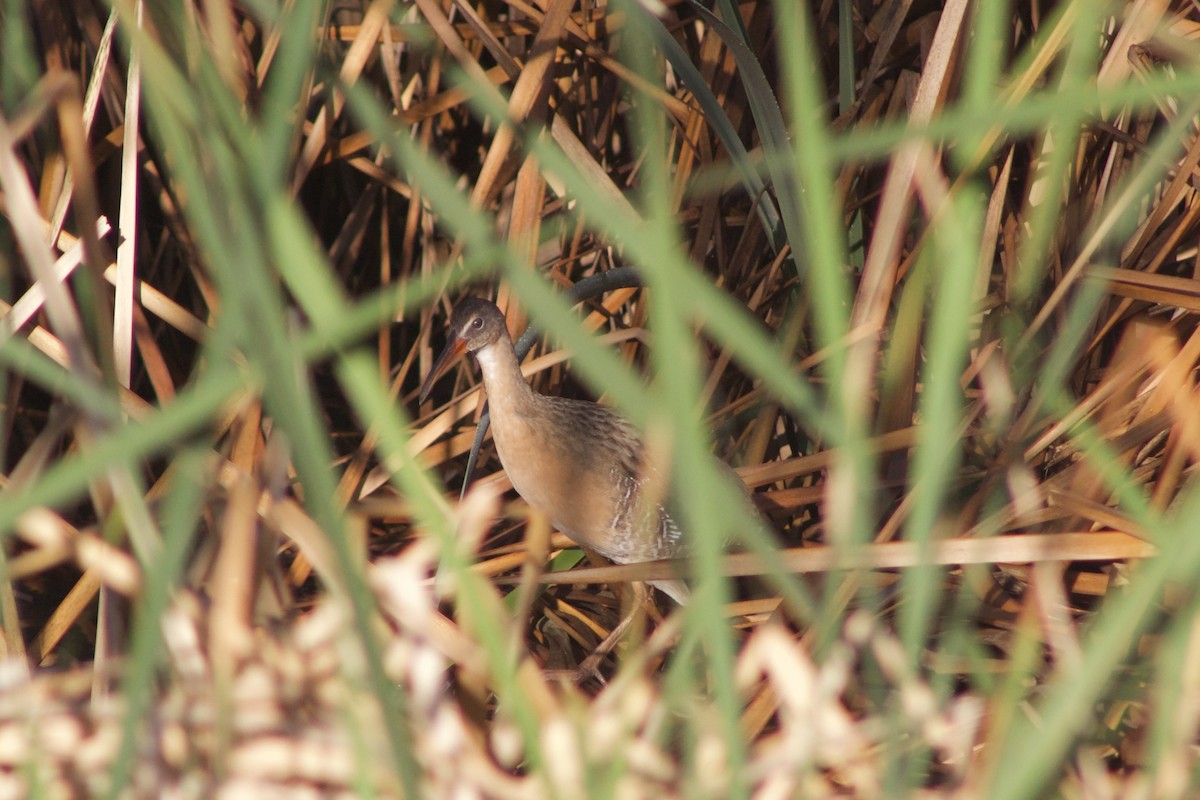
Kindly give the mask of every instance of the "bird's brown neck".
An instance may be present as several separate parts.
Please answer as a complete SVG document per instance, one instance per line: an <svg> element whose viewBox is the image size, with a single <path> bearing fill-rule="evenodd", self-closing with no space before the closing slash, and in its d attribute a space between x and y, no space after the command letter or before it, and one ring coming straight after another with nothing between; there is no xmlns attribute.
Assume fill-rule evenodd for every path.
<svg viewBox="0 0 1200 800"><path fill-rule="evenodd" d="M510 403L521 404L532 400L534 392L522 374L511 339L504 335L491 344L477 351L475 355L481 369L489 401L493 407Z"/></svg>

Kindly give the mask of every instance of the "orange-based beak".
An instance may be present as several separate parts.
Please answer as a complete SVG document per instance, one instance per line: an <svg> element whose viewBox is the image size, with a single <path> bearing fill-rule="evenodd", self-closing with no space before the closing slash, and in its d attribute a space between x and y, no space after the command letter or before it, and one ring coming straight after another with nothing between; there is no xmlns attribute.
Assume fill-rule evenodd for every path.
<svg viewBox="0 0 1200 800"><path fill-rule="evenodd" d="M466 353L466 340L456 336L449 340L437 359L420 389L419 396L419 403L424 404L435 382Z"/></svg>

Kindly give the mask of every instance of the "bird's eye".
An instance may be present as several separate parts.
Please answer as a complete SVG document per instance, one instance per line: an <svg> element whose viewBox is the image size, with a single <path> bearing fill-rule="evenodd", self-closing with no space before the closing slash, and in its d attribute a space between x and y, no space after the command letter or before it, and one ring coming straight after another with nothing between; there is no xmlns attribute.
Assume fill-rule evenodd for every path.
<svg viewBox="0 0 1200 800"><path fill-rule="evenodd" d="M483 322L482 318L477 317L472 320L471 325L472 329L478 330L483 327Z"/></svg>

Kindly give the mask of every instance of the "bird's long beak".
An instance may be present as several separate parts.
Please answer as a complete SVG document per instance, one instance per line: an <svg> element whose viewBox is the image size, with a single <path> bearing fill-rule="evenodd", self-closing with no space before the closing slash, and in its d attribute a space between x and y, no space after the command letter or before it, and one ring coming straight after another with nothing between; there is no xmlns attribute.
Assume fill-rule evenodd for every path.
<svg viewBox="0 0 1200 800"><path fill-rule="evenodd" d="M419 403L424 404L435 382L466 353L466 340L455 336L449 340L437 359L421 387L419 394Z"/></svg>

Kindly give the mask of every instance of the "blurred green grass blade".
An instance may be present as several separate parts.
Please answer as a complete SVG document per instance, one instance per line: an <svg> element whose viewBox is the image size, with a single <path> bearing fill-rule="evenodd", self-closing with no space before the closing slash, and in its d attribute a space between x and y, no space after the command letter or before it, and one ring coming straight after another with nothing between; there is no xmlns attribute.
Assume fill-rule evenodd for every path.
<svg viewBox="0 0 1200 800"><path fill-rule="evenodd" d="M748 755L738 721L740 707L733 681L734 646L728 625L711 625L731 598L728 580L723 576L720 557L724 550L722 525L729 517L722 511L736 507L736 501L719 481L711 460L711 449L696 414L700 383L696 352L687 309L667 287L680 267L660 261L647 277L652 288L658 280L658 291L651 295L651 318L656 340L652 355L655 365L658 414L651 422L651 434L659 426L666 427L672 443L672 482L681 498L681 526L689 532L693 547L691 557L697 584L688 607L685 625L697 627L706 646L707 666L712 677L712 688L721 717L732 785L728 796L737 797L749 794L744 771Z"/></svg>
<svg viewBox="0 0 1200 800"><path fill-rule="evenodd" d="M833 137L825 121L823 88L816 67L819 63L806 5L786 3L775 5L783 92L793 136L790 152L800 185L805 187L807 201L802 210L803 241L792 244L807 248L807 285L817 348L828 348L829 354L820 366L826 380L825 410L819 431L835 456L829 479L836 485L830 492L839 505L833 510L839 530L829 543L839 548L867 542L876 523L875 508L880 499L875 487L877 459L868 444L870 425L861 396L866 387L848 385L847 376L849 324L852 292L848 277L844 213L836 199L837 160L832 148ZM842 596L832 579L828 584L822 617L833 621L843 619Z"/></svg>
<svg viewBox="0 0 1200 800"><path fill-rule="evenodd" d="M1052 238L1059 229L1065 194L1070 183L1086 113L1081 101L1083 88L1093 82L1100 56L1101 28L1106 19L1102 3L1088 3L1093 13L1083 16L1072 28L1072 36L1058 83L1061 103L1047 122L1044 134L1040 139L1039 166L1036 179L1029 188L1022 217L1026 230L1016 262L1018 269L1010 285L1011 300L1018 310L1035 301L1049 268Z"/></svg>
<svg viewBox="0 0 1200 800"><path fill-rule="evenodd" d="M263 170L265 182L284 186L294 159L304 113L296 107L305 95L305 86L312 80L319 42L316 32L323 13L327 13L328 6L316 0L291 0L280 6L270 19L263 20L272 34L278 29L279 45L274 55L263 87L261 107L253 135L262 162L256 165Z"/></svg>
<svg viewBox="0 0 1200 800"><path fill-rule="evenodd" d="M1181 603L1172 600L1171 619L1164 632L1154 659L1134 664L1122 682L1135 685L1124 690L1132 695L1144 681L1150 683L1145 768L1148 774L1160 778L1159 786L1180 786L1180 779L1186 771L1186 761L1180 750L1191 750L1192 741L1187 720L1193 713L1196 691L1197 620L1200 616L1200 594L1194 592ZM1126 713L1124 724L1113 725L1114 729L1133 728L1146 723L1131 717L1141 710L1131 703Z"/></svg>
<svg viewBox="0 0 1200 800"><path fill-rule="evenodd" d="M32 46L37 40L30 29L28 12L33 8L23 0L4 0L4 9L0 17L0 49L4 54L0 61L0 109L5 117L12 117L26 96L39 80L39 67Z"/></svg>
<svg viewBox="0 0 1200 800"><path fill-rule="evenodd" d="M162 624L173 591L185 566L206 500L209 472L213 459L204 446L191 446L177 455L171 464L173 473L161 512L164 549L154 568L143 570L143 592L135 606L130 645L121 682L121 694L125 701L120 750L109 771L109 797L116 799L127 790L134 766L134 757L143 735L154 735L144 727L156 697L158 669L163 639Z"/></svg>
<svg viewBox="0 0 1200 800"><path fill-rule="evenodd" d="M994 128L1001 130L1009 139L1043 132L1047 120L1059 114L1063 100L1059 89L1051 88L1030 93L1018 103L1010 106L994 102L985 108L976 110L959 105L947 107L926 125L911 125L906 121L885 121L869 129L857 129L840 134L829 142L830 154L835 163L875 163L885 160L890 152L905 143L923 139L941 141L978 137ZM1105 108L1123 108L1133 113L1153 111L1156 107L1155 97L1169 96L1189 99L1200 93L1200 69L1159 70L1139 77L1138 81L1118 84L1101 90L1093 85L1082 86L1072 98L1083 115L1089 118L1099 117Z"/></svg>
<svg viewBox="0 0 1200 800"><path fill-rule="evenodd" d="M927 555L939 529L939 520L947 511L947 501L961 462L961 429L964 403L960 378L967 364L975 306L971 298L976 281L978 244L988 200L966 190L944 200L948 204L932 233L932 242L922 260L922 268L933 273L927 284L932 290L924 349L927 356L921 372L920 423L916 447L911 460L910 493L914 498L911 514L905 526L906 540L920 543ZM900 635L914 668L920 664L941 598L943 568L923 564L902 573L901 591L905 601L899 607Z"/></svg>
<svg viewBox="0 0 1200 800"><path fill-rule="evenodd" d="M131 42L139 49L143 64L143 76L151 76L151 80L145 80L143 88L147 96L144 106L147 121L152 122L157 119L180 121L185 129L193 129L205 123L203 107L195 93L193 83L159 41L142 30L137 30L125 25L119 25L118 30L122 41ZM119 11L127 20L132 12L132 4L124 2L118 4Z"/></svg>
<svg viewBox="0 0 1200 800"><path fill-rule="evenodd" d="M823 120L824 99L813 71L818 60L813 52L805 10L798 4L783 4L776 7L780 40L781 69L788 107L791 111L792 141L787 150L798 175L797 182L806 188L806 196L823 200L805 204L798 219L803 224L803 238L792 239L793 247L806 249L809 267L808 286L814 311L815 333L820 347L836 347L823 367L830 380L830 422L840 428L828 432L842 442L848 438L849 431L844 428L838 410L846 405L839 393L846 355L835 345L846 337L851 292L846 277L845 231L841 210L828 199L838 197L835 186L836 164L830 146L832 137Z"/></svg>
<svg viewBox="0 0 1200 800"><path fill-rule="evenodd" d="M341 282L337 280L324 255L319 249L315 233L293 202L282 193L272 193L264 201L264 232L269 238L269 247L287 287L298 302L314 329L319 330L350 313L349 300Z"/></svg>
<svg viewBox="0 0 1200 800"><path fill-rule="evenodd" d="M839 115L848 114L857 100L856 83L854 10L852 0L838 0L838 105ZM864 214L860 211L853 214L849 221L847 238L848 246L848 263L856 270L861 270L865 260L865 243ZM864 242L856 247L855 242Z"/></svg>
<svg viewBox="0 0 1200 800"><path fill-rule="evenodd" d="M853 105L856 98L855 88L854 29L854 10L851 0L838 0L838 88L839 108L841 112L847 112Z"/></svg>
<svg viewBox="0 0 1200 800"><path fill-rule="evenodd" d="M690 535L689 561L696 580L690 601L684 611L684 626L695 630L704 647L706 669L718 719L730 784L724 796L735 798L749 796L750 785L746 771L748 749L740 728L741 703L733 679L735 652L731 628L726 624L713 624L731 598L729 580L722 575L721 558L728 529L722 530L726 510L733 502L729 490L719 482L699 413L701 382L697 344L692 331L692 314L684 294L677 291L680 274L690 272L672 204L663 109L646 97L635 95L631 106L636 151L645 154L638 193L646 223L640 237L650 256L640 266L649 294L649 323L655 337L651 354L655 377L647 439L665 435L669 444L670 483L679 506L680 527ZM654 73L653 40L641 37L638 27L630 27L623 54L627 64L649 81Z"/></svg>
<svg viewBox="0 0 1200 800"><path fill-rule="evenodd" d="M119 422L123 415L119 402L112 395L95 391L94 385L56 363L17 333L0 341L0 365L22 376L54 397L66 400L98 421L110 425Z"/></svg>
<svg viewBox="0 0 1200 800"><path fill-rule="evenodd" d="M1005 45L1004 33L1007 27L1008 16L1013 11L1009 2L997 2L974 3L971 8L972 20L970 26L973 35L967 45L967 56L964 61L962 109L986 113L987 109L994 104L1000 87ZM960 146L951 149L951 156L960 170L972 166L965 160L977 151L981 143L982 130L963 136Z"/></svg>

